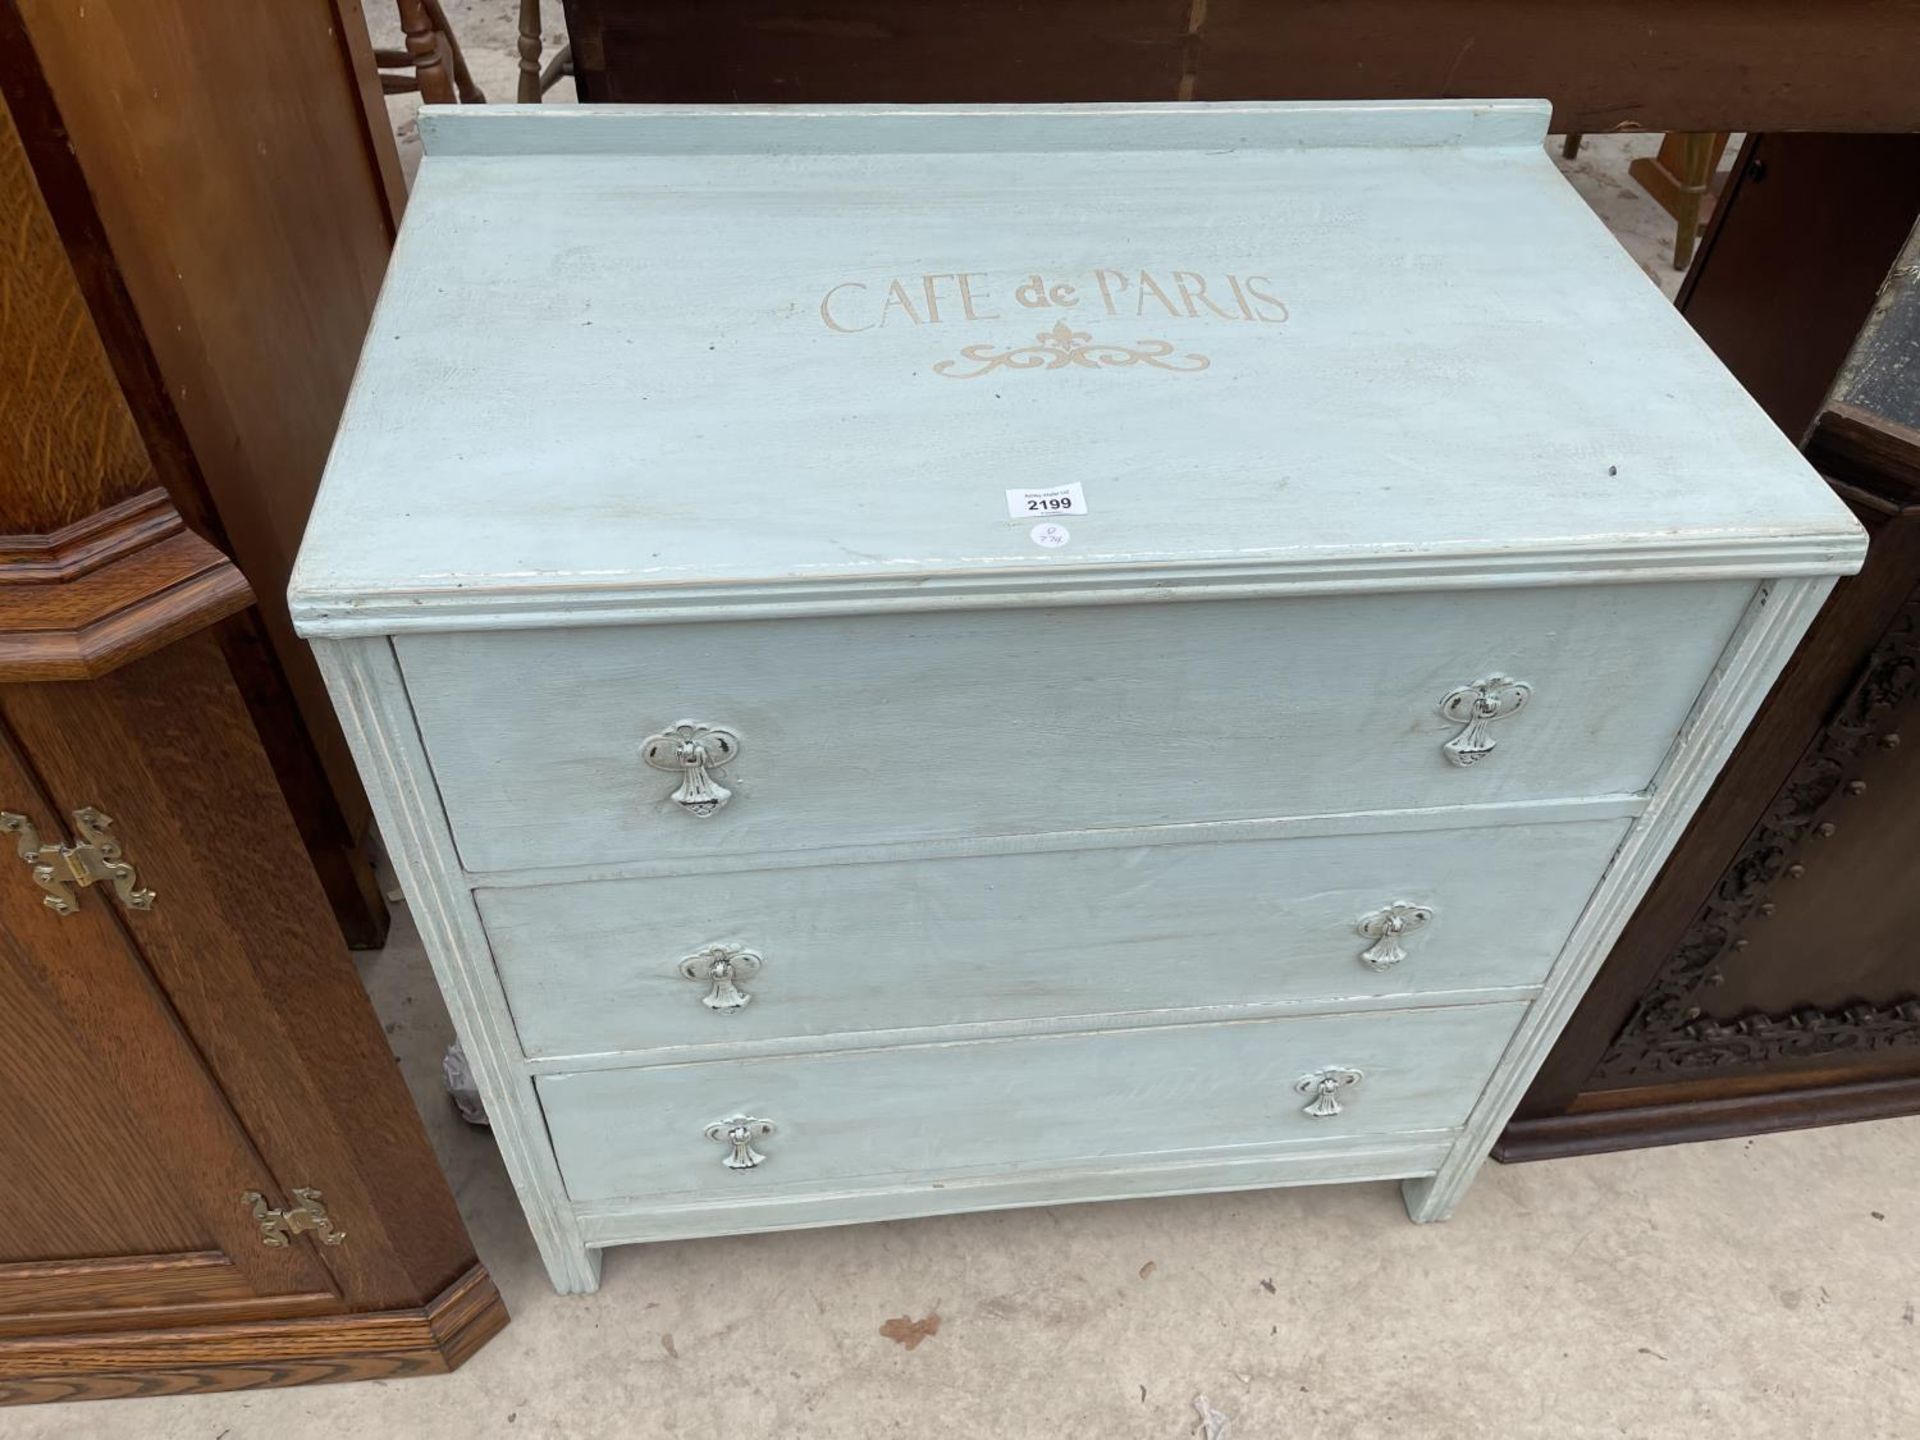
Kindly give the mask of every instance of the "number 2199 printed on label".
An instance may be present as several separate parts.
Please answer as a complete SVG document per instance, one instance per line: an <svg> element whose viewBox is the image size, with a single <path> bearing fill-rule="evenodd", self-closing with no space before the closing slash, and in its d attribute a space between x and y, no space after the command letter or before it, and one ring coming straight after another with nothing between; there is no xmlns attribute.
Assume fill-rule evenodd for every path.
<svg viewBox="0 0 1920 1440"><path fill-rule="evenodd" d="M1009 517L1014 518L1036 519L1058 515L1076 515L1089 513L1081 483L1043 489L1010 489L1006 491Z"/></svg>

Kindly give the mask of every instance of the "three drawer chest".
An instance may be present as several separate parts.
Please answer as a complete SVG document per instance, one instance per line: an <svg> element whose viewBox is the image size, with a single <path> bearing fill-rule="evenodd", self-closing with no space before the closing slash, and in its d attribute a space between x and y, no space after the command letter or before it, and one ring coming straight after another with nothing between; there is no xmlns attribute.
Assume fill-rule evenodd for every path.
<svg viewBox="0 0 1920 1440"><path fill-rule="evenodd" d="M1596 967L1829 588L1862 557L1860 530L1562 180L1544 153L1544 103L426 110L425 157L291 589L293 612L323 666L514 1180L556 1287L592 1290L608 1245L1020 1205L1337 1181L1400 1180L1415 1220L1450 1213Z"/></svg>

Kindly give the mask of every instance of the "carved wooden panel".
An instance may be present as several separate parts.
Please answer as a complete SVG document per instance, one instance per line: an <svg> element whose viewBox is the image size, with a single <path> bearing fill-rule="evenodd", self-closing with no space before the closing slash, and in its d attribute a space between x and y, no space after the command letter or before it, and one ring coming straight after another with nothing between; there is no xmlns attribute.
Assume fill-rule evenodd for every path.
<svg viewBox="0 0 1920 1440"><path fill-rule="evenodd" d="M1920 1047L1920 993L1914 990L1913 934L1920 923L1920 891L1912 883L1911 866L1920 849L1920 812L1908 802L1920 773L1920 587L1915 588L1850 689L1747 840L1595 1072L1595 1080L1615 1083L1824 1055ZM1860 997L1891 991L1898 997L1875 1004Z"/></svg>
<svg viewBox="0 0 1920 1440"><path fill-rule="evenodd" d="M1920 460L1920 242L1910 164L1920 137L1769 135L1751 141L1681 299L1681 309L1781 426L1796 433L1812 418L1804 452L1866 525L1871 543L1863 571L1839 585L1660 877L1642 902L1494 1153L1503 1159L1531 1159L1910 1113L1920 1109L1920 899L1913 868L1920 842ZM1874 177L1872 204L1847 206L1865 177Z"/></svg>

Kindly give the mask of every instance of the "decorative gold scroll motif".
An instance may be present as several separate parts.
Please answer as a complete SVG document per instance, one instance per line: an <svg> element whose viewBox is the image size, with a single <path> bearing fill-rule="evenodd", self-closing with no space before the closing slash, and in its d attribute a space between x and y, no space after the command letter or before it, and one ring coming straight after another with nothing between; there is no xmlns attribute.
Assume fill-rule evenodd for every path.
<svg viewBox="0 0 1920 1440"><path fill-rule="evenodd" d="M1179 373L1195 373L1210 368L1208 356L1192 352L1169 361L1175 346L1162 340L1141 340L1130 346L1113 343L1095 343L1088 332L1077 331L1062 320L1050 330L1036 334L1036 344L997 352L989 343L962 347L959 358L940 361L932 367L934 373L950 378L978 378L1001 368L1013 370L1060 369L1074 364L1089 369L1122 368L1142 364ZM978 368L964 370L958 368L962 362L970 362Z"/></svg>

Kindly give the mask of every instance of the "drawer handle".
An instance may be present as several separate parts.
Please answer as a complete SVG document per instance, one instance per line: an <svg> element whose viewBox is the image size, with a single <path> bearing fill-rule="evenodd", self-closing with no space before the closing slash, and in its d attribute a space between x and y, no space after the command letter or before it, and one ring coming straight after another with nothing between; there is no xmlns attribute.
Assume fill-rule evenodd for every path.
<svg viewBox="0 0 1920 1440"><path fill-rule="evenodd" d="M1372 942L1359 958L1372 969L1383 970L1393 968L1408 957L1401 939L1425 927L1433 918L1432 908L1396 902L1387 908L1373 912L1361 918L1356 927L1357 933Z"/></svg>
<svg viewBox="0 0 1920 1440"><path fill-rule="evenodd" d="M736 1011L751 1003L753 996L739 987L738 979L758 973L762 967L762 958L757 952L737 947L713 945L683 959L678 966L679 973L688 980L709 985L708 993L700 999L703 1005L716 1012Z"/></svg>
<svg viewBox="0 0 1920 1440"><path fill-rule="evenodd" d="M1465 727L1442 746L1449 763L1462 767L1472 766L1495 749L1496 743L1490 733L1490 723L1516 715L1527 704L1532 692L1530 685L1502 675L1495 675L1485 680L1452 690L1441 703L1440 710L1447 719Z"/></svg>
<svg viewBox="0 0 1920 1440"><path fill-rule="evenodd" d="M707 1126L704 1132L708 1139L727 1145L728 1152L721 1161L726 1168L737 1170L756 1168L768 1158L753 1147L753 1141L772 1135L776 1127L768 1120L738 1116Z"/></svg>
<svg viewBox="0 0 1920 1440"><path fill-rule="evenodd" d="M1337 1097L1339 1091L1357 1086L1364 1077L1360 1070L1344 1067L1328 1067L1301 1077L1295 1083L1295 1091L1312 1097L1304 1109L1305 1114L1315 1117L1330 1117L1343 1113Z"/></svg>
<svg viewBox="0 0 1920 1440"><path fill-rule="evenodd" d="M732 730L685 721L649 737L642 745L642 758L651 767L680 775L680 783L669 797L689 815L702 818L712 816L732 799L732 791L718 781L716 773L737 757L742 743Z"/></svg>

